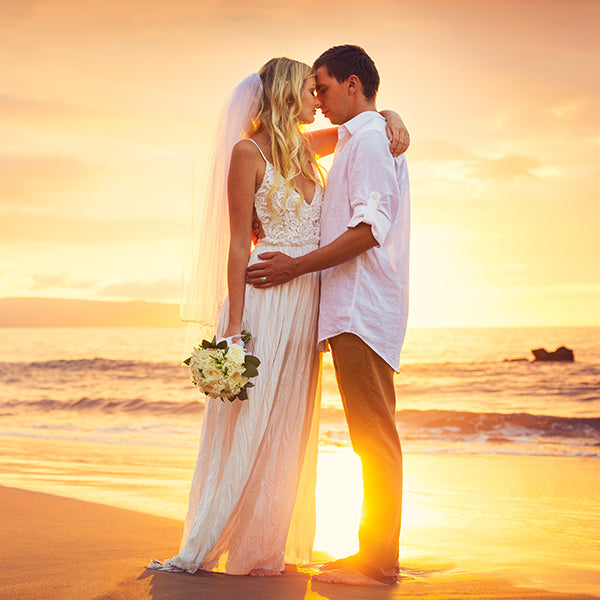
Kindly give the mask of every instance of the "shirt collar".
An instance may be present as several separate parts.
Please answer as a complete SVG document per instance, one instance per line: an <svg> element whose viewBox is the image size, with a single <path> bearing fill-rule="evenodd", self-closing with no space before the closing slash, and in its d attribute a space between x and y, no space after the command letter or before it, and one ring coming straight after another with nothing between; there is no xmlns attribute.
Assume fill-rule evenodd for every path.
<svg viewBox="0 0 600 600"><path fill-rule="evenodd" d="M375 111L368 110L360 113L340 126L339 131L347 132L349 136L352 136L365 126L375 120L385 120L379 113Z"/></svg>

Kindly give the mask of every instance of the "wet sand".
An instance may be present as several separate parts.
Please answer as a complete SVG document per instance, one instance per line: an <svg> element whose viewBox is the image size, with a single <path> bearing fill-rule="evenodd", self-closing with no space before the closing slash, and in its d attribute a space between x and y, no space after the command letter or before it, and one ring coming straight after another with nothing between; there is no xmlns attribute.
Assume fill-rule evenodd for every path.
<svg viewBox="0 0 600 600"><path fill-rule="evenodd" d="M309 571L288 567L283 575L264 579L203 573L192 575L149 571L145 567L151 557L162 558L176 553L181 527L180 521L83 501L13 488L0 487L0 561L3 566L0 575L0 599L5 600L165 600L191 598L262 600L328 600L375 599L400 600L446 598L492 599L496 598L584 600L594 596L579 594L570 594L516 587L492 574L472 574L450 571L425 559L413 558L403 564L402 579L397 585L384 588L360 588L312 582Z"/></svg>
<svg viewBox="0 0 600 600"><path fill-rule="evenodd" d="M401 565L406 569L401 594L436 594L436 590L419 592L418 585L454 586L467 596L476 581L488 581L485 596L495 589L514 590L511 586L600 596L600 460L591 458L530 456L419 454L405 454L403 523L401 538ZM93 597L99 584L105 591L125 581L140 586L182 585L171 573L143 573L150 559L164 560L177 553L197 448L101 443L0 435L0 487L0 538L3 564L11 567L0 570L0 600L23 597L2 591L9 582L52 590L47 581L62 585L66 579L75 591L70 598ZM350 449L326 447L320 451L315 549L339 557L355 552L361 498L360 465ZM330 585L309 583L309 575L289 570L284 579L295 590L301 581L305 595L316 590L323 598ZM185 585L233 585L234 578L213 575L184 578ZM254 586L275 586L280 584L242 580L249 586L242 597L252 597ZM8 488L42 493L29 495ZM135 591L134 599L149 593ZM107 572L99 575L98 564ZM38 591L29 597L42 598Z"/></svg>

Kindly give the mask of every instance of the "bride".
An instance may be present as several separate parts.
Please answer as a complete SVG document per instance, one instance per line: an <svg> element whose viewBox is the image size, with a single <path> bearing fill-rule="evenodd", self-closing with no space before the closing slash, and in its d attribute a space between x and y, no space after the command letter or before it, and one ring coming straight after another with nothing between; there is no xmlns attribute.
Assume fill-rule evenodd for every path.
<svg viewBox="0 0 600 600"><path fill-rule="evenodd" d="M286 563L310 563L315 527L315 504L320 356L317 347L317 315L319 300L319 274L310 273L280 286L260 290L245 284L246 267L256 261L260 252L279 251L297 257L318 248L324 184L316 158L333 152L337 139L336 127L304 135L300 126L313 122L317 107L314 74L308 65L286 58L274 58L238 86L228 106L214 164L210 176L208 196L203 199L199 224L200 236L191 258L196 260L181 310L186 320L212 324L218 315L217 336L238 341L244 328L253 335L246 349L262 360L259 374L245 402L206 398L201 444L189 496L189 503L179 554L161 564L154 560L148 568L193 572L199 569L259 576L280 574ZM405 130L399 117L392 131L392 148L399 146ZM219 295L226 286L228 295L222 303ZM229 214L229 237L223 224Z"/></svg>

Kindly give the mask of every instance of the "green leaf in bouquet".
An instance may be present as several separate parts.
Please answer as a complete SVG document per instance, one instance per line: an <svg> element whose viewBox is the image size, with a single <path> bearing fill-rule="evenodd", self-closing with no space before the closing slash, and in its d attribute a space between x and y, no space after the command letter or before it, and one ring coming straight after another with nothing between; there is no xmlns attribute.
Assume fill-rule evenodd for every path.
<svg viewBox="0 0 600 600"><path fill-rule="evenodd" d="M256 366L252 363L245 363L245 370L242 375L245 377L256 377L258 374L258 370Z"/></svg>
<svg viewBox="0 0 600 600"><path fill-rule="evenodd" d="M247 391L245 386L244 388L242 388L240 392L237 396L238 399L242 401L247 400L248 396ZM233 401L234 397L230 400Z"/></svg>
<svg viewBox="0 0 600 600"><path fill-rule="evenodd" d="M250 363L257 367L259 366L261 362L256 356L250 355L246 355L245 358L245 364L247 367L246 363Z"/></svg>
<svg viewBox="0 0 600 600"><path fill-rule="evenodd" d="M249 342L252 337L250 333L247 330L243 329L241 333L241 341L245 344Z"/></svg>
<svg viewBox="0 0 600 600"><path fill-rule="evenodd" d="M255 384L249 381L245 384L245 388L254 387L255 387Z"/></svg>
<svg viewBox="0 0 600 600"><path fill-rule="evenodd" d="M214 348L223 350L227 348L228 344L226 340L222 340L222 341L215 345Z"/></svg>
<svg viewBox="0 0 600 600"><path fill-rule="evenodd" d="M201 343L201 346L203 349L214 348L214 340L215 342L214 338L212 343L208 340L204 339Z"/></svg>
<svg viewBox="0 0 600 600"><path fill-rule="evenodd" d="M186 365L189 366L191 361L191 357L189 357L187 358L181 362Z"/></svg>

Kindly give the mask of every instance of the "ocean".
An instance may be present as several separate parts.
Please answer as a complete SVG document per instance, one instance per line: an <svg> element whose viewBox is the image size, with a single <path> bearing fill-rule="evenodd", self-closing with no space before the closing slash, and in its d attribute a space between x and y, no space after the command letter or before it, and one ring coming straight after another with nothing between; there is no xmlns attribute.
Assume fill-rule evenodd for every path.
<svg viewBox="0 0 600 600"><path fill-rule="evenodd" d="M400 373L396 375L397 399L397 421L405 452L459 454L484 454L600 457L600 328L466 328L458 329L409 329L403 351ZM5 435L112 443L196 447L202 424L204 398L190 382L188 370L182 366L184 331L176 328L119 329L105 328L26 329L0 328L0 434ZM320 445L347 448L350 444L329 354L324 357ZM574 350L575 363L536 363L504 359L533 358L530 351L541 346L551 351L562 344Z"/></svg>

